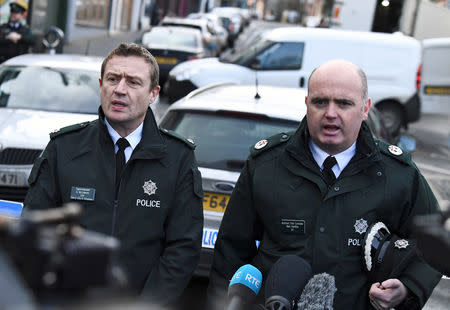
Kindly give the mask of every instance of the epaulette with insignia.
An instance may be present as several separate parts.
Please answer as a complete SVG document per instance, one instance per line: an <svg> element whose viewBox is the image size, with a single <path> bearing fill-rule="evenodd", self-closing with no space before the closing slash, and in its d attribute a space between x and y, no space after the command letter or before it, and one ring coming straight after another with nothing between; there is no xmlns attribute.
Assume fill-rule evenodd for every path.
<svg viewBox="0 0 450 310"><path fill-rule="evenodd" d="M174 131L159 127L159 128L161 132L177 139L180 140L189 146L190 148L195 149L196 146L193 140L192 139L188 139L179 134Z"/></svg>
<svg viewBox="0 0 450 310"><path fill-rule="evenodd" d="M66 133L77 131L86 127L90 122L88 121L85 122L76 124L64 127L58 130L56 130L50 133L50 138L52 139Z"/></svg>
<svg viewBox="0 0 450 310"><path fill-rule="evenodd" d="M255 145L250 148L250 152L252 157L255 157L261 153L289 140L293 133L280 133L265 139L261 140L256 143Z"/></svg>
<svg viewBox="0 0 450 310"><path fill-rule="evenodd" d="M404 151L399 147L395 145L390 144L382 140L376 140L376 143L379 147L380 151L384 154L389 156L401 162L406 164L410 164L411 160L411 155L408 153Z"/></svg>

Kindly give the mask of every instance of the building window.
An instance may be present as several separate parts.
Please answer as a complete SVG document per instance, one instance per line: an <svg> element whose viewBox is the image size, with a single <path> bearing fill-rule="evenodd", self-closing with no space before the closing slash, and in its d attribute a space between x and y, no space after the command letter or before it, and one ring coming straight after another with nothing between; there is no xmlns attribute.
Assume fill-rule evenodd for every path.
<svg viewBox="0 0 450 310"><path fill-rule="evenodd" d="M103 28L107 27L108 23L110 3L110 0L78 0L76 6L76 24L79 25L84 26L99 27Z"/></svg>

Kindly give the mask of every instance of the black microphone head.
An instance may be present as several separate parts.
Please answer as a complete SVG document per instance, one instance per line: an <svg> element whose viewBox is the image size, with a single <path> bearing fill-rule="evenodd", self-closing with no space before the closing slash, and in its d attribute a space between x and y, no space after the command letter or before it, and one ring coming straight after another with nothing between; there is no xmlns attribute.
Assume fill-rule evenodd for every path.
<svg viewBox="0 0 450 310"><path fill-rule="evenodd" d="M335 285L335 281L334 276L330 275L326 273L322 273L316 275L308 282L303 291L297 304L298 309L305 310L333 310L333 305L334 295L337 290Z"/></svg>
<svg viewBox="0 0 450 310"><path fill-rule="evenodd" d="M266 280L265 291L265 299L266 308L273 309L291 309L292 304L297 301L297 299L303 290L308 281L312 276L312 269L308 262L301 258L295 255L286 255L278 259L273 265Z"/></svg>

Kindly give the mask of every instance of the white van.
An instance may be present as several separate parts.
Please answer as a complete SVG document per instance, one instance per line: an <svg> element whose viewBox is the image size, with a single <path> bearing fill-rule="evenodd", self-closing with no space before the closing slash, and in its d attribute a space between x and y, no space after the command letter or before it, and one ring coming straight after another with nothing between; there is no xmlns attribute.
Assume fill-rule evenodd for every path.
<svg viewBox="0 0 450 310"><path fill-rule="evenodd" d="M445 38L440 38L426 39L422 41L423 47L422 80L421 82L420 97L422 105L422 112L427 113L431 113L450 114L450 37Z"/></svg>
<svg viewBox="0 0 450 310"><path fill-rule="evenodd" d="M402 126L419 119L420 115L420 102L418 96L418 75L421 62L421 43L415 39L401 34L388 34L315 28L296 27L279 28L263 31L258 35L254 35L252 43L225 58L209 58L181 63L172 69L165 87L170 103L182 97L194 89L218 82L230 82L247 85L255 83L257 78L258 84L278 86L306 88L309 76L312 70L325 61L337 58L346 59L360 66L367 74L370 98L382 113L385 124L391 133L397 134Z"/></svg>

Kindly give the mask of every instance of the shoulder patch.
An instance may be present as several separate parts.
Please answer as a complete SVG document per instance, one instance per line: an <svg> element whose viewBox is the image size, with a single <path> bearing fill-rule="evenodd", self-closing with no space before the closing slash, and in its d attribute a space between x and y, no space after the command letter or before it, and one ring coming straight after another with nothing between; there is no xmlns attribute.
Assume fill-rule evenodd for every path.
<svg viewBox="0 0 450 310"><path fill-rule="evenodd" d="M164 129L166 128L159 127L159 130L163 133L167 135L175 138L183 142L187 145L192 149L195 149L196 146L194 141L192 139L188 139L179 134L172 130Z"/></svg>
<svg viewBox="0 0 450 310"><path fill-rule="evenodd" d="M263 139L259 141L249 149L252 157L255 157L261 153L274 147L281 144L286 142L289 140L293 133L280 133L265 139Z"/></svg>
<svg viewBox="0 0 450 310"><path fill-rule="evenodd" d="M54 131L50 133L50 138L53 139L61 135L71 132L77 131L87 127L87 125L91 122L87 121L85 122L76 124L64 127Z"/></svg>
<svg viewBox="0 0 450 310"><path fill-rule="evenodd" d="M399 147L395 145L390 144L382 140L376 140L376 144L377 144L382 154L386 155L408 165L411 163L411 155L403 150Z"/></svg>

